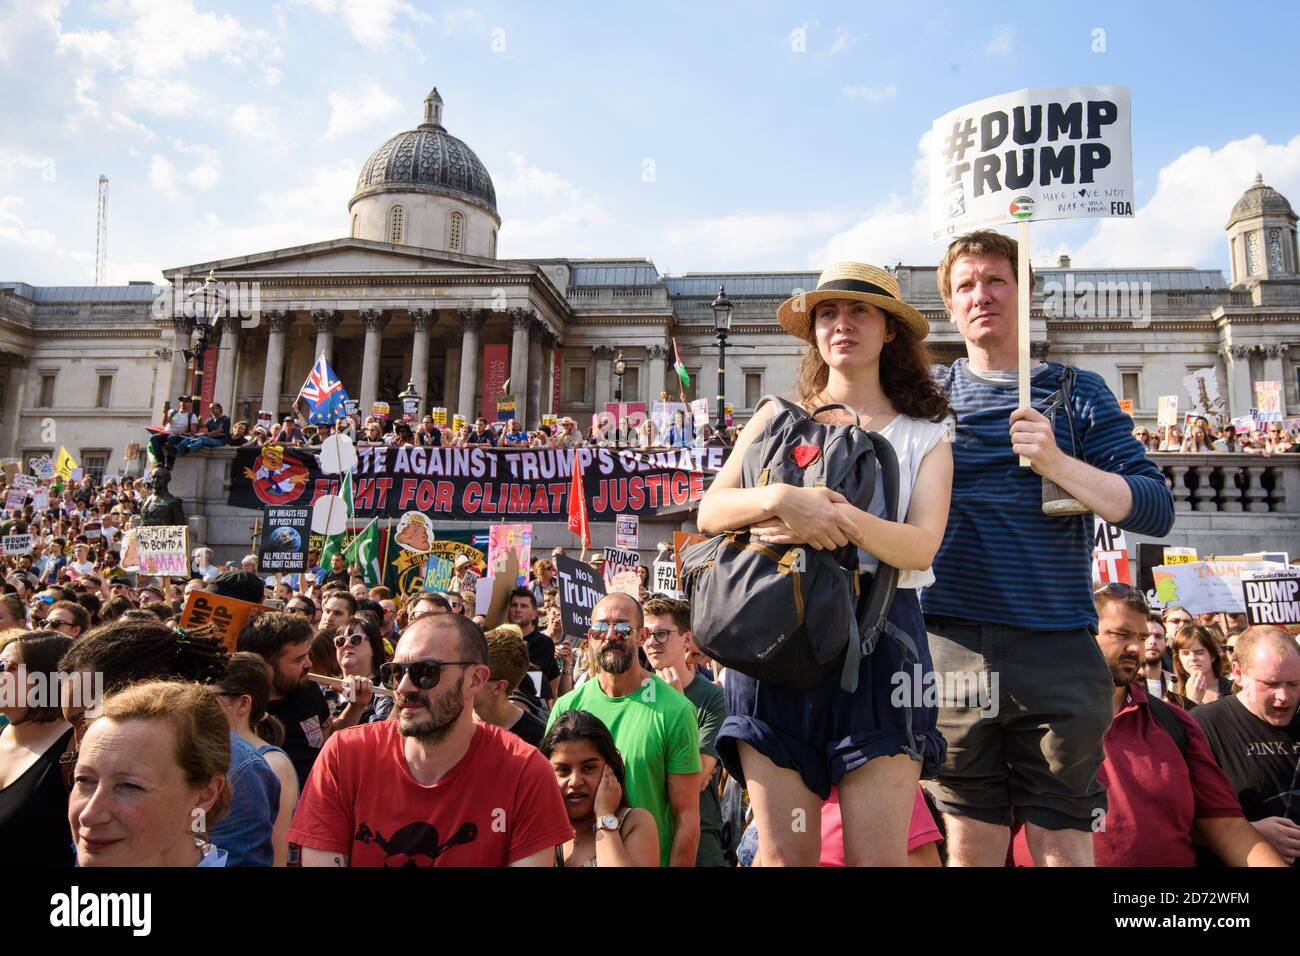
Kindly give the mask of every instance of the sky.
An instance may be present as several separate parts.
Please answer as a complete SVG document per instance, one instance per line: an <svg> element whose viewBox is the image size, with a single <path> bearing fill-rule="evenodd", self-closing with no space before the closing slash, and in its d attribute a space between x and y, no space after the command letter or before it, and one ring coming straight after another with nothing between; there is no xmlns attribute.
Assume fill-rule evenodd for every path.
<svg viewBox="0 0 1300 956"><path fill-rule="evenodd" d="M1300 8L1290 3L1071 4L789 3L423 3L398 0L288 0L234 4L200 0L0 1L0 280L85 286L94 280L97 184L109 177L107 281L161 280L161 269L346 236L348 202L364 159L392 135L420 123L423 98L435 84L445 100L444 125L478 154L494 179L501 218L500 258L645 257L665 273L818 269L836 259L934 265L942 249L929 242L924 138L935 118L965 103L1025 87L1114 84L1130 86L1136 218L1036 224L1032 256L1040 265L1068 252L1075 267L1227 266L1226 217L1257 172L1300 207L1300 110L1295 109L1294 43Z"/></svg>

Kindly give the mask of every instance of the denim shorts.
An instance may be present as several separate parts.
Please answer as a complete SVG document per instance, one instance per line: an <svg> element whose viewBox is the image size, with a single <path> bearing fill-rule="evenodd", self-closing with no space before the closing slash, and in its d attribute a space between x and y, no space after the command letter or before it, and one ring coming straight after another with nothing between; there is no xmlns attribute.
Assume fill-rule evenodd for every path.
<svg viewBox="0 0 1300 956"><path fill-rule="evenodd" d="M899 676L932 669L924 622L915 590L898 589L887 618L913 640L915 651L888 634L882 636L874 651L860 662L858 689L851 696L840 687L841 673L836 669L811 689L796 689L754 679L735 670L727 670L724 681L728 715L715 742L719 756L729 774L744 782L737 744L743 741L780 767L798 772L807 788L825 801L841 778L875 758L906 753L922 763L922 777L931 775L943 762L946 742L936 728L937 709L908 694L898 694ZM870 588L863 586L863 601Z"/></svg>
<svg viewBox="0 0 1300 956"><path fill-rule="evenodd" d="M983 707L964 701L940 707L939 727L948 742L947 760L926 788L941 811L1003 826L1022 820L1050 830L1091 830L1095 818L1106 809L1105 791L1096 778L1104 758L1103 739L1112 719L1114 686L1109 669L1090 629L1042 631L935 616L925 618L936 671L949 674L981 673L992 697Z"/></svg>

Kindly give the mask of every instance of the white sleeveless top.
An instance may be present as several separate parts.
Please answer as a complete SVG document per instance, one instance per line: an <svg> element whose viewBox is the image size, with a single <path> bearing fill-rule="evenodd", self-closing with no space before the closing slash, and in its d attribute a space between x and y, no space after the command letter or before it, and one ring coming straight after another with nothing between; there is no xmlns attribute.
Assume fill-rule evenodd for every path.
<svg viewBox="0 0 1300 956"><path fill-rule="evenodd" d="M898 521L905 521L910 503L912 491L924 457L949 431L949 422L938 423L912 418L899 414L884 427L876 431L890 442L897 455L899 467ZM900 570L898 588L919 589L934 583L935 576L931 568L922 571ZM878 485L868 512L879 517L885 516L883 488ZM880 561L865 550L859 549L859 564L863 571L874 572Z"/></svg>

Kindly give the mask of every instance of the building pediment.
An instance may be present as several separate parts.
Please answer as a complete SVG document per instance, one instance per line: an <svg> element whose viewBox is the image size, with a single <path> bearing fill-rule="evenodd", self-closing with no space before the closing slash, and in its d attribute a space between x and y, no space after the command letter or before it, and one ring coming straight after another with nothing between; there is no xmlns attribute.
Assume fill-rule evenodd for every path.
<svg viewBox="0 0 1300 956"><path fill-rule="evenodd" d="M458 274L481 272L485 276L536 273L538 268L528 263L499 260L362 239L344 238L300 246L164 269L162 274L173 283L181 276L190 281L201 279L213 271L218 276L329 275L338 276L390 275L395 273Z"/></svg>

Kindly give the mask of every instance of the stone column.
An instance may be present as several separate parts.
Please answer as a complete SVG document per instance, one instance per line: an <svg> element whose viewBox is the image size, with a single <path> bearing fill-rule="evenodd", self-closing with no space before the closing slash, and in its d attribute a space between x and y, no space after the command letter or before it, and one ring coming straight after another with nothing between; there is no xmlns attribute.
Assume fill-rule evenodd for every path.
<svg viewBox="0 0 1300 956"><path fill-rule="evenodd" d="M1254 402L1249 359L1252 346L1237 345L1226 348L1224 356L1227 377L1227 393L1224 397L1227 403L1230 417L1238 417L1247 415Z"/></svg>
<svg viewBox="0 0 1300 956"><path fill-rule="evenodd" d="M1266 346L1264 350L1264 380L1281 382L1280 409L1283 417L1287 416L1286 399L1286 391L1287 385L1285 369L1285 355L1289 348L1286 343Z"/></svg>
<svg viewBox="0 0 1300 956"><path fill-rule="evenodd" d="M271 411L274 420L278 420L280 397L283 386L282 375L285 355L286 334L296 317L291 312L264 310L262 314L269 330L261 404L261 409Z"/></svg>
<svg viewBox="0 0 1300 956"><path fill-rule="evenodd" d="M510 365L510 385L509 392L514 395L516 402L515 417L527 428L529 420L530 409L528 401L530 334L537 315L531 310L513 308L510 312L513 328Z"/></svg>
<svg viewBox="0 0 1300 956"><path fill-rule="evenodd" d="M342 318L341 313L331 309L312 310L311 314L316 331L316 338L315 351L312 357L312 367L323 352L327 360L333 367L333 352L334 334Z"/></svg>
<svg viewBox="0 0 1300 956"><path fill-rule="evenodd" d="M192 340L195 324L192 318L178 316L173 319L173 341L169 384L168 389L168 400L173 402L188 389L188 363L183 352L192 349Z"/></svg>
<svg viewBox="0 0 1300 956"><path fill-rule="evenodd" d="M449 339L445 351L445 362L443 380L443 391L440 404L448 408L449 416L457 411L456 407L459 395L459 389L461 362L461 349L460 340L456 338L454 346ZM450 416L447 425L451 426Z"/></svg>
<svg viewBox="0 0 1300 956"><path fill-rule="evenodd" d="M459 310L458 315L463 331L460 362L459 388L457 405L454 410L466 418L471 425L477 416L474 400L478 389L477 375L480 355L480 332L488 314L482 310Z"/></svg>
<svg viewBox="0 0 1300 956"><path fill-rule="evenodd" d="M20 457L22 452L21 444L21 417L25 404L25 395L28 371L28 360L19 356L6 356L9 377L4 411L5 421L5 444L7 457ZM26 473L26 462L21 462L20 472Z"/></svg>
<svg viewBox="0 0 1300 956"><path fill-rule="evenodd" d="M438 311L431 309L413 309L409 311L413 330L413 338L410 379L415 383L416 389L420 396L419 417L423 417L429 405L428 370L428 361L431 330L438 318Z"/></svg>
<svg viewBox="0 0 1300 956"><path fill-rule="evenodd" d="M221 319L220 345L218 352L217 373L213 400L221 405L225 413L236 417L235 402L237 383L238 359L240 344L240 330L242 319L237 316L228 316Z"/></svg>
<svg viewBox="0 0 1300 956"><path fill-rule="evenodd" d="M521 422L527 430L539 426L544 403L542 392L545 376L543 362L543 337L546 333L544 324L537 322L531 331L528 355L529 375L527 382L527 406L529 419Z"/></svg>
<svg viewBox="0 0 1300 956"><path fill-rule="evenodd" d="M648 388L647 411L653 402L661 401L660 396L665 389L666 362L669 355L669 349L662 345L652 345L646 348L647 357Z"/></svg>
<svg viewBox="0 0 1300 956"><path fill-rule="evenodd" d="M368 415L371 407L377 398L378 377L382 346L383 330L391 319L391 315L380 309L364 309L359 313L365 330L360 393L361 416ZM399 408L394 414L400 414Z"/></svg>
<svg viewBox="0 0 1300 956"><path fill-rule="evenodd" d="M554 405L554 375L555 351L557 340L553 333L548 329L540 335L541 347L541 399L537 418L540 423L541 414L556 414L556 409Z"/></svg>
<svg viewBox="0 0 1300 956"><path fill-rule="evenodd" d="M596 358L595 379L594 412L603 415L606 404L612 402L612 362L615 355L615 350L612 346L600 345L592 348Z"/></svg>

